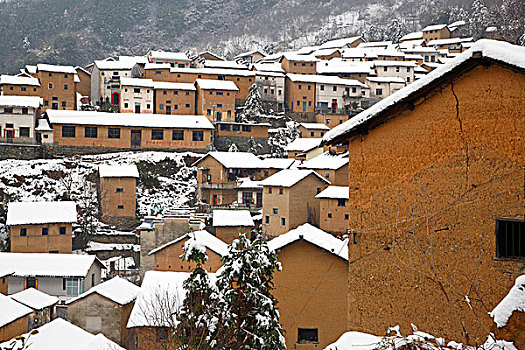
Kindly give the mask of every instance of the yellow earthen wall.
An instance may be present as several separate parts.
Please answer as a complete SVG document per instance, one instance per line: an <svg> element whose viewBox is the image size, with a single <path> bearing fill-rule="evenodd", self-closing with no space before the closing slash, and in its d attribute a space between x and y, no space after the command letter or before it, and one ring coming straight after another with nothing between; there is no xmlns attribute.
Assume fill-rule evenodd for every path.
<svg viewBox="0 0 525 350"><path fill-rule="evenodd" d="M58 253L65 253L70 254L72 251L72 224L48 224L10 226L10 234L11 252L22 253L48 253L52 251L58 251ZM66 234L62 235L59 234L59 227L66 227ZM20 229L26 228L27 236L20 236ZM44 227L48 228L48 234L43 236L41 231Z"/></svg>
<svg viewBox="0 0 525 350"><path fill-rule="evenodd" d="M181 259L180 256L184 254L183 249L184 245L187 241L187 238L159 251L154 254L154 271L192 272L195 267L195 263L186 261ZM203 266L208 272L216 272L222 265L221 256L215 252L209 249L205 249L208 259Z"/></svg>
<svg viewBox="0 0 525 350"><path fill-rule="evenodd" d="M108 177L106 178L100 178L100 191L102 214L103 217L135 217L136 205L136 178ZM122 189L122 192L117 192L117 188ZM119 205L123 206L123 210L118 208Z"/></svg>

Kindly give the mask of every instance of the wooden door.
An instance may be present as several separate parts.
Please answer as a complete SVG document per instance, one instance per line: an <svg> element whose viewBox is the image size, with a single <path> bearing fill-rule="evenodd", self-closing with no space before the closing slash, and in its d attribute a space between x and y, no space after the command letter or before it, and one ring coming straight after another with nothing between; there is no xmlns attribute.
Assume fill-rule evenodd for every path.
<svg viewBox="0 0 525 350"><path fill-rule="evenodd" d="M131 130L131 147L134 148L140 148L141 146L141 130Z"/></svg>

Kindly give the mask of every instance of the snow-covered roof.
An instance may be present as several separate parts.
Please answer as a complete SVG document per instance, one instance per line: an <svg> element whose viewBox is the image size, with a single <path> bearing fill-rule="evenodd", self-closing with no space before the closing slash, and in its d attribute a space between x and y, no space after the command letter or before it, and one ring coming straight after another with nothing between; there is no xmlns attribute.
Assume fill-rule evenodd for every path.
<svg viewBox="0 0 525 350"><path fill-rule="evenodd" d="M466 25L466 22L462 20L458 20L460 21L456 21L448 25L450 27L458 27Z"/></svg>
<svg viewBox="0 0 525 350"><path fill-rule="evenodd" d="M509 292L503 299L489 314L492 317L498 328L504 327L507 323L509 319L515 311L518 312L525 313L525 275L520 275L522 276L517 277L514 285Z"/></svg>
<svg viewBox="0 0 525 350"><path fill-rule="evenodd" d="M174 325L172 321L182 305L186 293L183 287L183 283L190 275L190 273L184 272L174 272L146 271L140 290L127 323L127 328L154 326L152 327L169 327Z"/></svg>
<svg viewBox="0 0 525 350"><path fill-rule="evenodd" d="M140 64L147 64L148 62L148 60L146 56L118 56L118 61L124 62L122 61L127 61Z"/></svg>
<svg viewBox="0 0 525 350"><path fill-rule="evenodd" d="M474 41L473 37L470 37L466 38L456 38L440 39L432 40L427 43L428 46L443 45L455 44L467 42L472 42Z"/></svg>
<svg viewBox="0 0 525 350"><path fill-rule="evenodd" d="M35 131L51 131L53 130L50 126L47 120L47 119L46 119L41 118L37 119L37 128L36 126Z"/></svg>
<svg viewBox="0 0 525 350"><path fill-rule="evenodd" d="M500 41L484 39L478 41L469 49L448 62L442 65L415 82L401 89L364 111L360 113L344 123L332 129L325 134L322 141L328 143L345 136L358 126L364 123L393 106L410 97L417 92L426 87L436 80L448 74L463 63L471 59L475 54L493 61L505 63L517 67L521 69L525 69L525 47L514 45Z"/></svg>
<svg viewBox="0 0 525 350"><path fill-rule="evenodd" d="M289 187L291 187L295 185L307 177L312 174L330 186L330 182L312 170L285 169L278 172L265 179L260 182L261 186Z"/></svg>
<svg viewBox="0 0 525 350"><path fill-rule="evenodd" d="M341 52L341 49L339 48L328 48L324 49L320 49L313 52L310 54L316 57L320 57L327 56L334 54L336 52Z"/></svg>
<svg viewBox="0 0 525 350"><path fill-rule="evenodd" d="M159 247L150 251L147 255L152 255L170 246L186 239L194 239L200 244L213 251L221 256L224 256L228 254L228 245L223 241L204 230L198 231L190 232L182 236Z"/></svg>
<svg viewBox="0 0 525 350"><path fill-rule="evenodd" d="M314 63L320 61L319 59L312 55L302 55L294 53L286 53L282 56L285 58L289 61L306 62L310 62Z"/></svg>
<svg viewBox="0 0 525 350"><path fill-rule="evenodd" d="M367 81L378 83L399 83L404 84L405 82L403 78L399 77L367 77L366 80Z"/></svg>
<svg viewBox="0 0 525 350"><path fill-rule="evenodd" d="M225 167L232 169L234 168L239 169L255 169L262 168L263 162L256 156L252 153L246 152L221 152L213 151L215 152L210 152L196 162L194 165L196 165L207 157L210 156L215 159Z"/></svg>
<svg viewBox="0 0 525 350"><path fill-rule="evenodd" d="M361 43L356 47L361 48L365 48L384 47L389 47L393 45L393 42L391 41L376 41L374 42L365 42Z"/></svg>
<svg viewBox="0 0 525 350"><path fill-rule="evenodd" d="M43 103L42 97L36 96L26 96L4 95L0 95L0 106L5 107L24 107L39 108Z"/></svg>
<svg viewBox="0 0 525 350"><path fill-rule="evenodd" d="M398 49L403 52L406 52L406 50L408 50L415 47L421 47L425 44L425 40L423 39L418 39L414 40L409 40L402 42L398 44ZM407 54L405 53L405 58L408 59Z"/></svg>
<svg viewBox="0 0 525 350"><path fill-rule="evenodd" d="M250 56L258 53L259 54L263 56L263 57L267 55L262 51L260 50L252 50L250 51L241 53L234 57L234 59L242 58Z"/></svg>
<svg viewBox="0 0 525 350"><path fill-rule="evenodd" d="M328 152L324 152L324 153L313 158L309 160L298 166L298 168L303 169L309 169L313 170L320 169L336 170L342 167L347 165L349 161L347 154L337 155L332 155Z"/></svg>
<svg viewBox="0 0 525 350"><path fill-rule="evenodd" d="M315 198L332 199L349 199L349 188L346 186L328 186L327 188L322 191L318 194L317 194Z"/></svg>
<svg viewBox="0 0 525 350"><path fill-rule="evenodd" d="M129 165L99 165L99 174L101 178L118 177L126 177L139 178L139 174L137 166L134 164Z"/></svg>
<svg viewBox="0 0 525 350"><path fill-rule="evenodd" d="M149 54L149 59L152 60L189 60L188 56L184 53L180 52L175 52L157 51L151 50Z"/></svg>
<svg viewBox="0 0 525 350"><path fill-rule="evenodd" d="M319 46L305 46L295 51L296 54L305 55L310 54L315 51L319 49L321 47Z"/></svg>
<svg viewBox="0 0 525 350"><path fill-rule="evenodd" d="M154 83L152 79L133 78L121 77L120 80L120 85L123 86L143 87L152 88L154 87Z"/></svg>
<svg viewBox="0 0 525 350"><path fill-rule="evenodd" d="M32 74L36 74L37 72L37 66L35 65L26 65L25 68L28 73Z"/></svg>
<svg viewBox="0 0 525 350"><path fill-rule="evenodd" d="M237 63L238 62L232 61L226 61L210 60L206 60L204 63L204 67L207 68L218 68L235 69L239 69L241 70L249 68L246 65Z"/></svg>
<svg viewBox="0 0 525 350"><path fill-rule="evenodd" d="M491 27L487 27L485 31L486 32L495 32L497 31L497 27L493 26L489 26Z"/></svg>
<svg viewBox="0 0 525 350"><path fill-rule="evenodd" d="M409 33L400 38L400 41L405 41L421 39L423 38L423 32L421 31L417 31L419 32L415 32Z"/></svg>
<svg viewBox="0 0 525 350"><path fill-rule="evenodd" d="M99 60L95 60L94 63L96 67L101 70L131 70L136 64L135 62L131 61L121 61Z"/></svg>
<svg viewBox="0 0 525 350"><path fill-rule="evenodd" d="M42 224L53 223L77 223L77 218L76 203L72 201L64 201L62 202L15 202L9 203L8 208L6 224L10 226L15 225Z"/></svg>
<svg viewBox="0 0 525 350"><path fill-rule="evenodd" d="M372 68L373 66L373 62L346 62L335 59L330 60L317 65L317 74L322 74L375 74Z"/></svg>
<svg viewBox="0 0 525 350"><path fill-rule="evenodd" d="M268 242L268 247L272 250L277 251L294 242L299 241L306 241L343 259L348 261L348 242L345 240L343 241L324 231L307 223L274 238Z"/></svg>
<svg viewBox="0 0 525 350"><path fill-rule="evenodd" d="M157 81L153 83L154 89L175 90L186 90L195 91L196 89L194 84L190 83L183 83L163 82L159 82Z"/></svg>
<svg viewBox="0 0 525 350"><path fill-rule="evenodd" d="M290 73L286 75L291 81L296 82L300 82L322 84L332 85L353 86L359 86L361 87L365 85L356 80L350 79L344 79L337 76L328 76L309 74L296 74Z"/></svg>
<svg viewBox="0 0 525 350"><path fill-rule="evenodd" d="M220 90L239 91L239 90L235 83L231 81L221 80L201 79L197 79L195 82L200 89L207 90Z"/></svg>
<svg viewBox="0 0 525 350"><path fill-rule="evenodd" d="M445 24L437 24L435 25L430 25L422 29L423 32L434 30L440 30L448 26Z"/></svg>
<svg viewBox="0 0 525 350"><path fill-rule="evenodd" d="M55 304L60 300L57 297L49 295L33 288L29 288L16 293L9 296L9 297L18 302L34 310L42 310Z"/></svg>
<svg viewBox="0 0 525 350"><path fill-rule="evenodd" d="M357 36L354 37L344 38L332 40L326 42L321 45L320 45L319 49L341 48L348 46L352 44L362 38L363 37Z"/></svg>
<svg viewBox="0 0 525 350"><path fill-rule="evenodd" d="M13 269L9 267L4 265L0 265L0 278L8 276L13 274L14 272L14 270Z"/></svg>
<svg viewBox="0 0 525 350"><path fill-rule="evenodd" d="M109 280L93 287L86 292L81 294L74 298L67 301L66 304L71 304L92 294L97 294L106 298L120 305L127 305L135 300L141 288L126 280L117 276Z"/></svg>
<svg viewBox="0 0 525 350"><path fill-rule="evenodd" d="M111 113L91 111L51 110L49 108L46 113L51 124L97 125L108 126L118 126L170 128L199 129L212 129L214 128L210 121L203 115L177 115L176 117L169 115L151 114L141 115L129 113Z"/></svg>
<svg viewBox="0 0 525 350"><path fill-rule="evenodd" d="M299 125L309 130L329 130L330 128L326 125L322 123L300 123Z"/></svg>
<svg viewBox="0 0 525 350"><path fill-rule="evenodd" d="M172 68L170 64L168 63L151 63L149 62L145 64L144 69L146 70L165 69L170 69Z"/></svg>
<svg viewBox="0 0 525 350"><path fill-rule="evenodd" d="M1 75L0 78L0 85L4 84L17 85L19 85L40 86L39 80L37 78L31 77L20 76L6 75Z"/></svg>
<svg viewBox="0 0 525 350"><path fill-rule="evenodd" d="M76 74L76 69L72 66L55 65L45 64L37 64L37 71L43 71L50 72L63 73Z"/></svg>
<svg viewBox="0 0 525 350"><path fill-rule="evenodd" d="M292 151L308 152L309 151L320 146L322 139L320 138L298 138L296 139L286 146L285 150L289 152Z"/></svg>
<svg viewBox="0 0 525 350"><path fill-rule="evenodd" d="M31 313L33 310L24 305L23 305L0 293L0 328L1 328Z"/></svg>
<svg viewBox="0 0 525 350"><path fill-rule="evenodd" d="M274 62L271 62L267 63L256 63L252 66L254 67L256 71L263 72L285 73L284 69L282 69L282 66L278 63Z"/></svg>
<svg viewBox="0 0 525 350"><path fill-rule="evenodd" d="M80 66L75 66L75 68L77 75L79 70L88 75L91 76L91 72L84 68Z"/></svg>
<svg viewBox="0 0 525 350"><path fill-rule="evenodd" d="M412 61L400 61L382 60L378 60L380 61L375 61L372 63L376 66L381 67L414 67L416 66L416 62Z"/></svg>
<svg viewBox="0 0 525 350"><path fill-rule="evenodd" d="M249 210L213 210L212 217L212 222L213 227L232 227L230 226L237 227L241 226L244 227L253 227L254 223Z"/></svg>
<svg viewBox="0 0 525 350"><path fill-rule="evenodd" d="M266 158L262 160L262 164L261 168L266 169L287 169L291 167L295 161L294 159L290 158Z"/></svg>
<svg viewBox="0 0 525 350"><path fill-rule="evenodd" d="M63 254L31 253L20 253L0 252L0 265L7 266L14 270L13 276L24 277L30 276L34 277L38 276L45 277L85 277L92 265L97 262L101 264L99 260L94 255Z"/></svg>
<svg viewBox="0 0 525 350"><path fill-rule="evenodd" d="M191 74L212 75L239 76L250 77L254 77L256 73L247 69L238 69L216 68L179 68L175 67L170 69L170 73L184 73Z"/></svg>
<svg viewBox="0 0 525 350"><path fill-rule="evenodd" d="M238 178L237 181L237 189L261 189L260 182L261 181L256 181L252 180L248 177L244 178Z"/></svg>
<svg viewBox="0 0 525 350"><path fill-rule="evenodd" d="M433 47L414 46L414 47L403 49L403 52L408 53L418 53L423 54L428 53L432 53L436 54L439 53L437 49Z"/></svg>
<svg viewBox="0 0 525 350"><path fill-rule="evenodd" d="M61 318L56 319L36 329L39 332L32 332L21 335L26 339L25 346L18 340L10 340L0 344L0 347L15 350L29 349L34 350L47 350L51 349L56 350L125 350L116 343L108 339L101 334L94 335L68 322ZM11 345L16 344L13 348Z"/></svg>

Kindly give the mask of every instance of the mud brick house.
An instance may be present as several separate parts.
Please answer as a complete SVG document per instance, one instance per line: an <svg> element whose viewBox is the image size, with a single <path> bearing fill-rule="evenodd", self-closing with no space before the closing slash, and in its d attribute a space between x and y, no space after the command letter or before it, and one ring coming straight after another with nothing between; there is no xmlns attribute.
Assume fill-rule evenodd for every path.
<svg viewBox="0 0 525 350"><path fill-rule="evenodd" d="M329 186L315 197L319 200L320 212L320 219L319 228L324 231L339 235L345 234L348 228L349 217L348 210L348 206L349 192L347 184L346 186Z"/></svg>
<svg viewBox="0 0 525 350"><path fill-rule="evenodd" d="M447 39L451 37L451 35L450 30L446 24L438 24L434 25L430 25L422 29L422 36L426 43L427 43L432 40Z"/></svg>
<svg viewBox="0 0 525 350"><path fill-rule="evenodd" d="M153 113L154 105L153 94L154 96L154 85L152 79L130 78L124 78L120 78L120 92L119 109L121 113L126 113L149 114Z"/></svg>
<svg viewBox="0 0 525 350"><path fill-rule="evenodd" d="M26 96L0 95L0 141L4 142L27 143L33 143L36 141L35 126L37 116L42 106L43 100L37 96Z"/></svg>
<svg viewBox="0 0 525 350"><path fill-rule="evenodd" d="M29 330L39 327L49 322L55 318L55 307L59 300L57 297L51 296L44 293L33 288L29 288L9 296L10 298L23 305L33 310L29 317Z"/></svg>
<svg viewBox="0 0 525 350"><path fill-rule="evenodd" d="M146 63L144 67L144 78L153 80L154 81L165 82L170 81L171 77L170 76L170 72L171 66L167 63Z"/></svg>
<svg viewBox="0 0 525 350"><path fill-rule="evenodd" d="M323 147L320 146L322 138L299 138L289 143L285 148L289 158L300 160L308 160L313 158L323 153Z"/></svg>
<svg viewBox="0 0 525 350"><path fill-rule="evenodd" d="M285 84L285 103L288 111L292 112L293 119L305 122L312 121L315 115L315 90L316 85L315 82L300 74L287 74Z"/></svg>
<svg viewBox="0 0 525 350"><path fill-rule="evenodd" d="M102 217L106 219L127 218L135 218L136 204L136 185L139 174L137 165L99 165L99 189L100 203L102 211Z"/></svg>
<svg viewBox="0 0 525 350"><path fill-rule="evenodd" d="M259 50L253 50L251 51L245 52L238 55L234 57L235 62L236 61L240 61L244 63L251 64L255 63L266 56L267 55L263 52Z"/></svg>
<svg viewBox="0 0 525 350"><path fill-rule="evenodd" d="M511 342L518 349L524 349L525 347L525 275L520 275L516 280L509 292L501 301L490 313L491 316L494 322L491 328L491 332L495 335L496 338Z"/></svg>
<svg viewBox="0 0 525 350"><path fill-rule="evenodd" d="M104 267L100 261L94 256L87 255L67 254L31 253L0 253L0 265L8 267L14 271L8 281L8 294L13 294L32 287L49 295L55 296L62 300L77 296L90 288L100 283L101 277L101 271Z"/></svg>
<svg viewBox="0 0 525 350"><path fill-rule="evenodd" d="M239 151L244 152L249 152L254 149L261 154L267 153L270 151L268 143L268 130L271 124L265 123L253 123L231 122L222 121L220 122L215 122L215 128L216 128L214 140L215 147L219 151L228 151L232 144L236 145Z"/></svg>
<svg viewBox="0 0 525 350"><path fill-rule="evenodd" d="M36 67L36 72L32 75L39 80L40 84L39 95L43 100L43 105L42 110L44 111L48 109L63 110L76 110L77 106L76 83L79 82L75 68L71 66L64 66L44 64L38 64Z"/></svg>
<svg viewBox="0 0 525 350"><path fill-rule="evenodd" d="M91 97L91 72L79 66L76 66L75 69L78 80L75 85L75 89L77 93L84 97L87 97L90 101Z"/></svg>
<svg viewBox="0 0 525 350"><path fill-rule="evenodd" d="M317 65L320 60L314 56L308 55L302 55L291 53L286 53L280 58L279 62L282 68L286 74L292 73L297 74L316 74Z"/></svg>
<svg viewBox="0 0 525 350"><path fill-rule="evenodd" d="M366 77L366 83L370 88L370 98L378 100L383 99L391 95L397 91L403 88L407 85L403 79L399 77Z"/></svg>
<svg viewBox="0 0 525 350"><path fill-rule="evenodd" d="M235 83L230 81L203 79L196 79L195 84L197 91L196 113L200 115L204 115L211 121L226 121L231 122L235 121L235 95L239 90Z"/></svg>
<svg viewBox="0 0 525 350"><path fill-rule="evenodd" d="M298 163L295 159L285 158L263 158L262 161L262 167L263 171L262 175L262 179L266 178L282 170L287 169L292 169Z"/></svg>
<svg viewBox="0 0 525 350"><path fill-rule="evenodd" d="M186 83L173 83L161 81L157 82L154 82L154 113L160 114L189 115L196 114L196 88L194 84Z"/></svg>
<svg viewBox="0 0 525 350"><path fill-rule="evenodd" d="M148 62L152 63L163 64L169 64L173 69L174 67L181 68L190 68L191 59L184 53L180 52L171 52L150 50L146 55Z"/></svg>
<svg viewBox="0 0 525 350"><path fill-rule="evenodd" d="M38 79L31 76L22 76L4 75L0 75L0 95L6 95L29 96L39 96L39 92L41 85Z"/></svg>
<svg viewBox="0 0 525 350"><path fill-rule="evenodd" d="M141 68L135 62L128 60L124 61L104 60L95 60L91 73L91 99L94 104L112 106L115 108L119 108L120 104L120 78L132 78L141 76L142 74Z"/></svg>
<svg viewBox="0 0 525 350"><path fill-rule="evenodd" d="M311 55L319 59L320 60L329 60L335 58L341 58L342 50L340 49L334 48L331 48L327 49L319 49L312 52Z"/></svg>
<svg viewBox="0 0 525 350"><path fill-rule="evenodd" d="M67 316L69 321L73 324L85 330L94 334L102 334L109 339L122 346L128 348L134 345L134 337L129 331L126 326L136 298L141 288L117 276L103 283L97 285L91 288L77 297L67 301Z"/></svg>
<svg viewBox="0 0 525 350"><path fill-rule="evenodd" d="M319 49L330 49L334 48L339 49L343 49L354 48L366 41L360 36L355 36L357 37L352 37L333 40L330 40L326 42L319 46Z"/></svg>
<svg viewBox="0 0 525 350"><path fill-rule="evenodd" d="M213 210L212 221L212 225L215 231L215 236L224 242L231 243L237 238L240 233L244 233L249 237L251 231L255 225L249 210Z"/></svg>
<svg viewBox="0 0 525 350"><path fill-rule="evenodd" d="M330 182L332 185L341 186L348 186L348 162L349 162L347 153L338 154L334 151L330 150L307 161L297 166L298 169L302 169L313 170Z"/></svg>
<svg viewBox="0 0 525 350"><path fill-rule="evenodd" d="M76 203L69 201L64 202L13 202L8 205L7 218L6 223L9 228L11 252L24 253L72 253L72 224L77 222L77 218Z"/></svg>
<svg viewBox="0 0 525 350"><path fill-rule="evenodd" d="M523 245L523 229L525 124L522 119L525 108L525 48L498 41L480 40L469 49L414 83L378 103L325 135L324 140L328 143L349 142L349 228L355 232L355 237L349 247L349 300L348 329L369 331L381 335L389 325L400 324L402 333L408 333L411 322L426 331L469 344L483 343L492 322L488 314L506 294L514 283L514 278L524 271L525 249Z"/></svg>
<svg viewBox="0 0 525 350"><path fill-rule="evenodd" d="M280 317L280 322L285 332L286 345L288 349L323 349L345 332L347 324L346 318L348 306L346 294L348 263L348 242L340 240L325 232L309 224L304 224L275 238L268 242L269 248L276 251L283 270L274 272L274 289L273 293L278 302Z"/></svg>
<svg viewBox="0 0 525 350"><path fill-rule="evenodd" d="M7 295L8 293L8 284L9 276L11 276L14 272L12 269L6 266L0 265L0 294Z"/></svg>
<svg viewBox="0 0 525 350"><path fill-rule="evenodd" d="M29 329L29 316L32 312L31 309L23 305L4 295L0 294L0 310L2 311L0 314L0 342L5 341L20 335L28 331Z"/></svg>
<svg viewBox="0 0 525 350"><path fill-rule="evenodd" d="M324 136L325 132L329 130L330 128L324 124L320 123L300 123L298 127L298 129L301 138L321 138Z"/></svg>
<svg viewBox="0 0 525 350"><path fill-rule="evenodd" d="M261 176L262 162L258 157L251 153L241 152L210 152L192 165L197 167L197 199L202 202L214 206L232 204L237 198L237 179L242 178L249 177L253 180L259 180Z"/></svg>
<svg viewBox="0 0 525 350"><path fill-rule="evenodd" d="M203 268L210 272L216 272L222 265L221 258L228 254L228 248L225 242L205 230L196 231L190 232L149 252L148 255L154 257L154 271L161 271L190 272L195 268L195 263L180 259L184 253L183 249L186 243L189 239L193 239L206 248L207 261L203 264Z"/></svg>
<svg viewBox="0 0 525 350"><path fill-rule="evenodd" d="M305 223L310 223L316 226L319 224L319 201L314 197L318 194L331 183L312 170L283 170L265 179L260 183L263 187L263 233L272 236L277 236L297 227Z"/></svg>
<svg viewBox="0 0 525 350"><path fill-rule="evenodd" d="M211 148L211 133L214 128L207 118L198 115L176 116L177 117L155 114L139 115L127 113L109 113L89 111L49 111L45 114L53 130L53 144L59 146L99 148L122 149L165 149L185 151L205 152Z"/></svg>

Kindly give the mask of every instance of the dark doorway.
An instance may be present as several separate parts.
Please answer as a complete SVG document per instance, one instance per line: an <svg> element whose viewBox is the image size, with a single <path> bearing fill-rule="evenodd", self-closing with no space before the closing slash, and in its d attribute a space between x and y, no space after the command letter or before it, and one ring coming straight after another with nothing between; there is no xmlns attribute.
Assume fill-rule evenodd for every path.
<svg viewBox="0 0 525 350"><path fill-rule="evenodd" d="M111 104L114 105L119 105L119 93L117 92L113 92L111 96Z"/></svg>

